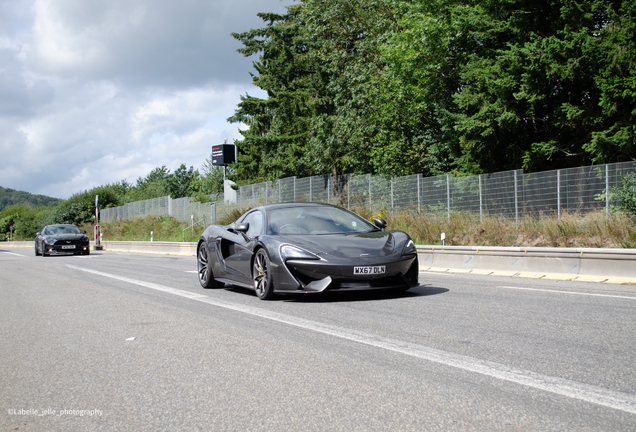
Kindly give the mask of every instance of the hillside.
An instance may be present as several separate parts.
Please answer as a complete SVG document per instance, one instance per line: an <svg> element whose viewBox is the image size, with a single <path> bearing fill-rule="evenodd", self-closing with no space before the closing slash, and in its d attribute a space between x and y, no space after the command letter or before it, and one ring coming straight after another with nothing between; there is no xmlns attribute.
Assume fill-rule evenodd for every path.
<svg viewBox="0 0 636 432"><path fill-rule="evenodd" d="M5 188L0 186L0 211L7 207L15 205L32 207L45 206L56 206L64 200L42 195L35 195L27 192L14 190L15 189Z"/></svg>

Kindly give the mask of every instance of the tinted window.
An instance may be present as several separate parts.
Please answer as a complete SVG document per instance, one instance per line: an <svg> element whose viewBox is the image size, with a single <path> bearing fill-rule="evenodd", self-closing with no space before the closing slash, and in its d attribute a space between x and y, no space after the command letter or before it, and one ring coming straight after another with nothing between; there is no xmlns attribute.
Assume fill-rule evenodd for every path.
<svg viewBox="0 0 636 432"><path fill-rule="evenodd" d="M70 234L79 234L81 233L78 227L70 225L72 226L53 226L45 227L42 233L43 235L47 235Z"/></svg>
<svg viewBox="0 0 636 432"><path fill-rule="evenodd" d="M376 229L371 223L353 213L346 210L334 207L300 206L294 207L277 209L270 211L268 223L268 232L273 235L296 234L330 234L345 233L368 232Z"/></svg>
<svg viewBox="0 0 636 432"><path fill-rule="evenodd" d="M263 222L263 217L261 211L255 211L250 213L243 219L242 223L249 223L249 228L246 234L250 237L255 237L262 234Z"/></svg>

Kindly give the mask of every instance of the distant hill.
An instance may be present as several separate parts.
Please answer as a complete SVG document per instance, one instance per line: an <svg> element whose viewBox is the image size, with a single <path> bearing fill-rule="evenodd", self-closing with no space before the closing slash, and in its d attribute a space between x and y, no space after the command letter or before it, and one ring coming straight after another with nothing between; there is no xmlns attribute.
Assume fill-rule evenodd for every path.
<svg viewBox="0 0 636 432"><path fill-rule="evenodd" d="M16 205L33 207L44 206L56 206L64 200L56 198L41 195L35 195L27 192L14 190L9 188L0 187L0 211L9 206Z"/></svg>

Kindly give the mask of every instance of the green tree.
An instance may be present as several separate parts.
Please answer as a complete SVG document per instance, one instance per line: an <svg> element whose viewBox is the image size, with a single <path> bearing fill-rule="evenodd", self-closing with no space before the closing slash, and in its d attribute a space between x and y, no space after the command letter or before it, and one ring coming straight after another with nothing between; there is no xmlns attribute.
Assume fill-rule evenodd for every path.
<svg viewBox="0 0 636 432"><path fill-rule="evenodd" d="M138 185L147 183L151 183L155 182L159 183L167 180L171 177L170 170L164 165L154 169L143 179L138 179L137 183Z"/></svg>
<svg viewBox="0 0 636 432"><path fill-rule="evenodd" d="M332 105L331 109L317 114L311 121L311 136L307 153L320 173L329 173L336 177L342 173L362 174L372 172L371 156L373 140L377 133L376 125L370 120L374 108L371 96L377 81L377 77L383 67L379 47L385 42L387 35L399 29L390 2L385 0L352 0L344 2L337 0L304 0L302 19L311 37L311 44L314 48L310 54L318 68L325 84L325 97Z"/></svg>
<svg viewBox="0 0 636 432"><path fill-rule="evenodd" d="M371 156L375 172L386 175L405 175L419 173L429 176L447 173L461 168L461 153L458 136L447 114L453 109L454 103L452 97L459 85L459 76L450 42L451 15L447 2L429 1L393 1L394 13L399 23L399 30L387 35L387 42L379 46L384 67L378 76L377 84L372 87L372 111L369 117L378 131L372 140Z"/></svg>
<svg viewBox="0 0 636 432"><path fill-rule="evenodd" d="M237 179L265 180L293 176L306 176L316 173L314 161L306 154L311 119L318 113L330 109L330 103L325 95L323 78L309 54L312 50L305 27L298 16L303 6L299 4L288 7L288 13L283 15L268 13L257 14L268 24L264 28L251 30L244 33L232 33L233 37L243 43L244 48L237 50L246 57L259 53L259 59L253 63L257 75L252 75L254 85L268 92L267 100L247 95L243 96L235 113L228 121L247 124L249 129L239 131L245 138L235 143L240 149L239 162L235 167Z"/></svg>
<svg viewBox="0 0 636 432"><path fill-rule="evenodd" d="M195 195L197 191L195 190L196 182L200 176L197 170L195 170L192 166L188 169L185 164L181 164L181 166L175 170L173 174L168 176L165 180L169 194L173 198L178 198Z"/></svg>
<svg viewBox="0 0 636 432"><path fill-rule="evenodd" d="M154 169L144 178L138 178L135 186L130 186L126 189L124 202L131 202L155 198L169 195L168 180L171 175L169 169L165 165ZM129 185L124 179L121 184Z"/></svg>
<svg viewBox="0 0 636 432"><path fill-rule="evenodd" d="M423 49L430 57L421 56L426 75L419 82L422 100L428 100L440 90L444 90L453 97L437 105L435 111L442 123L442 131L456 131L459 141L464 170L478 173L520 168L533 171L589 164L592 160L617 161L631 157L628 152L612 152L607 143L619 116L603 111L602 100L603 94L597 77L604 72L608 49L602 48L620 13L611 10L610 3L602 0L585 0L574 3L565 1L488 0L447 3L442 12L432 16L448 18L446 30L435 31L435 24L426 13L419 16L423 19L404 20L404 34L432 35L445 52L441 57L439 49ZM450 79L444 86L431 70L437 64L441 65L440 72ZM392 68L397 69L410 61L405 53ZM620 111L624 115L626 111L624 106Z"/></svg>
<svg viewBox="0 0 636 432"><path fill-rule="evenodd" d="M213 165L213 157L211 153L210 155L202 165L202 173L200 177L200 184L198 188L200 194L207 195L223 192L224 184L224 167Z"/></svg>
<svg viewBox="0 0 636 432"><path fill-rule="evenodd" d="M600 90L600 105L607 120L608 128L592 133L592 140L583 147L590 153L594 162L601 163L632 160L636 159L636 3L631 0L610 2L607 15L609 19L603 30L603 35L596 47L600 50L601 67L600 74L596 77Z"/></svg>
<svg viewBox="0 0 636 432"><path fill-rule="evenodd" d="M109 186L100 186L87 191L75 194L55 208L53 219L55 223L65 223L77 225L88 222L95 221L95 196L99 195L99 208L105 208L113 206L117 206L121 203L118 195Z"/></svg>
<svg viewBox="0 0 636 432"><path fill-rule="evenodd" d="M239 146L245 151L236 167L242 179L276 178L293 175L356 173L378 173L389 175L491 172L519 168L534 171L585 165L590 163L632 160L636 157L636 85L635 8L634 1L570 0L301 0L284 15L260 14L269 23L266 28L233 35L244 43L243 55L259 54L253 83L268 92L267 100L245 96L232 120L249 125Z"/></svg>

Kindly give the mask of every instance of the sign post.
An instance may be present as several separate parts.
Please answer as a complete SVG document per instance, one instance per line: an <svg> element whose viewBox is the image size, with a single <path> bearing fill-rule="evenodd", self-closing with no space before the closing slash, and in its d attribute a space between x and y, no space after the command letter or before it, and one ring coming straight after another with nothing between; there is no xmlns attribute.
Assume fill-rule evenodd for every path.
<svg viewBox="0 0 636 432"><path fill-rule="evenodd" d="M103 250L103 247L101 239L102 235L101 231L101 227L99 223L98 197L96 194L95 199L95 216L94 237L94 250Z"/></svg>
<svg viewBox="0 0 636 432"><path fill-rule="evenodd" d="M236 190L231 187L236 184L226 178L226 168L233 163L237 162L238 148L233 144L225 144L221 144L212 146L212 164L216 166L223 166L224 172L224 200L233 203L237 203Z"/></svg>
<svg viewBox="0 0 636 432"><path fill-rule="evenodd" d="M10 228L10 241L12 241L12 237L13 229L14 222L12 221L11 220L9 224Z"/></svg>

